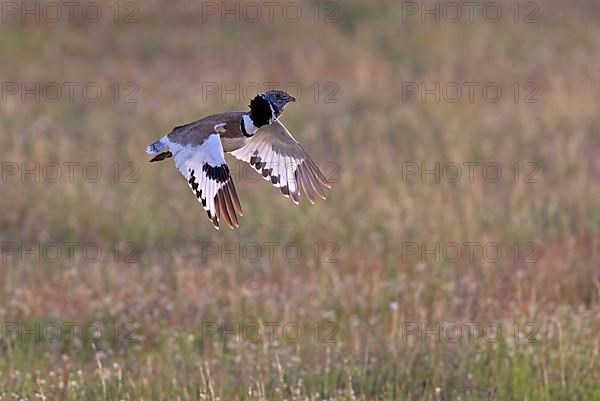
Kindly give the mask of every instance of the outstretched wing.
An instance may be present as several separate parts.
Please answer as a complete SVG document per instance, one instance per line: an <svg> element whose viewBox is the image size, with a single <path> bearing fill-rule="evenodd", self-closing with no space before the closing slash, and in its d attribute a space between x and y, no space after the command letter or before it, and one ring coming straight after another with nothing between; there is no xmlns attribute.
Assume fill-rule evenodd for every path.
<svg viewBox="0 0 600 401"><path fill-rule="evenodd" d="M283 124L276 120L271 124L261 127L254 136L249 139L246 145L231 153L237 158L248 163L267 180L280 189L284 196L290 197L295 204L299 204L300 188L302 188L310 202L314 203L316 193L325 200L325 193L323 187L330 188L329 183L317 166L302 147L293 137Z"/></svg>
<svg viewBox="0 0 600 401"><path fill-rule="evenodd" d="M186 179L197 198L202 204L214 226L218 229L221 215L224 217L229 226L233 228L238 226L237 212L242 216L242 210L230 172L225 160L222 145L218 134L214 132L195 142L190 141L184 144L170 141L169 146L175 160L176 167Z"/></svg>

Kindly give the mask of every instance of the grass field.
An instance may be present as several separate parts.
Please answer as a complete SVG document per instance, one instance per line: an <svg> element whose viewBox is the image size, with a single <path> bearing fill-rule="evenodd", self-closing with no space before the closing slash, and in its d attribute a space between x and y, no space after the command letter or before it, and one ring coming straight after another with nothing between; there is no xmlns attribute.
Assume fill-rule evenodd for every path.
<svg viewBox="0 0 600 401"><path fill-rule="evenodd" d="M582 400L600 400L600 6L594 1L497 2L483 13L484 3L456 18L455 3L345 0L337 2L274 2L272 22L264 2L120 2L97 0L83 12L85 1L74 8L72 21L64 3L34 2L40 9L24 16L21 2L3 2L0 29L2 100L0 104L1 195L0 200L0 400ZM228 156L244 211L238 230L215 230L170 161L149 164L144 148L173 127L221 110L245 110L251 96L273 84L299 98L281 118L333 182L327 200L296 207L241 163ZM63 4L59 18L49 4Z"/></svg>

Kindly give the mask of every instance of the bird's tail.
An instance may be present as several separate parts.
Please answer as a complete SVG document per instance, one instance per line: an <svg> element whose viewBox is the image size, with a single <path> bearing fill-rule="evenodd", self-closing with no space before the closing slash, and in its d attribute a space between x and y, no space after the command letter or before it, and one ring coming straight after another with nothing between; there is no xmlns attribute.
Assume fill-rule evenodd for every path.
<svg viewBox="0 0 600 401"><path fill-rule="evenodd" d="M165 136L151 144L146 148L146 152L150 155L154 155L156 156L149 161L154 162L160 161L173 156L173 155L170 151L166 151L159 154L160 151L164 149L169 145L169 141L166 135Z"/></svg>
<svg viewBox="0 0 600 401"><path fill-rule="evenodd" d="M163 152L157 155L149 161L152 162L154 162L161 161L165 159L169 158L173 156L172 152L168 151L164 152Z"/></svg>
<svg viewBox="0 0 600 401"><path fill-rule="evenodd" d="M169 141L166 135L151 144L146 148L146 152L150 155L155 155L169 145Z"/></svg>

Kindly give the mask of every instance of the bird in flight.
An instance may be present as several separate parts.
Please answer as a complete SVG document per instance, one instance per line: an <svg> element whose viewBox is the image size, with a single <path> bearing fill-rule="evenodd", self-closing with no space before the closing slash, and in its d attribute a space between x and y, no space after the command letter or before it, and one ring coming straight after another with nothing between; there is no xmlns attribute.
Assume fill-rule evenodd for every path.
<svg viewBox="0 0 600 401"><path fill-rule="evenodd" d="M212 115L182 126L175 127L172 131L147 147L146 152L154 157L149 162L155 162L174 157L176 167L185 178L194 193L206 211L215 228L219 229L221 215L231 228L239 226L236 212L242 215L242 208L229 169L224 157L224 152L230 153L238 159L248 163L261 175L295 203L299 203L301 188L309 201L313 203L316 196L325 199L324 188L331 188L326 178L303 148L278 119L288 104L296 99L282 90L271 90L257 95L250 103L248 112L228 112Z"/></svg>

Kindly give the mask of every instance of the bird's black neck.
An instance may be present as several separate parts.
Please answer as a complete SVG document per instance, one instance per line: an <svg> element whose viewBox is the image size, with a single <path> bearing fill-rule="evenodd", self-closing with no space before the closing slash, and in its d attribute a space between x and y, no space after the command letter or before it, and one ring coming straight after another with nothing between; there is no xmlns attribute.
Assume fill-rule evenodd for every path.
<svg viewBox="0 0 600 401"><path fill-rule="evenodd" d="M268 101L258 94L250 103L250 111L249 115L255 127L259 128L270 123L275 117Z"/></svg>

